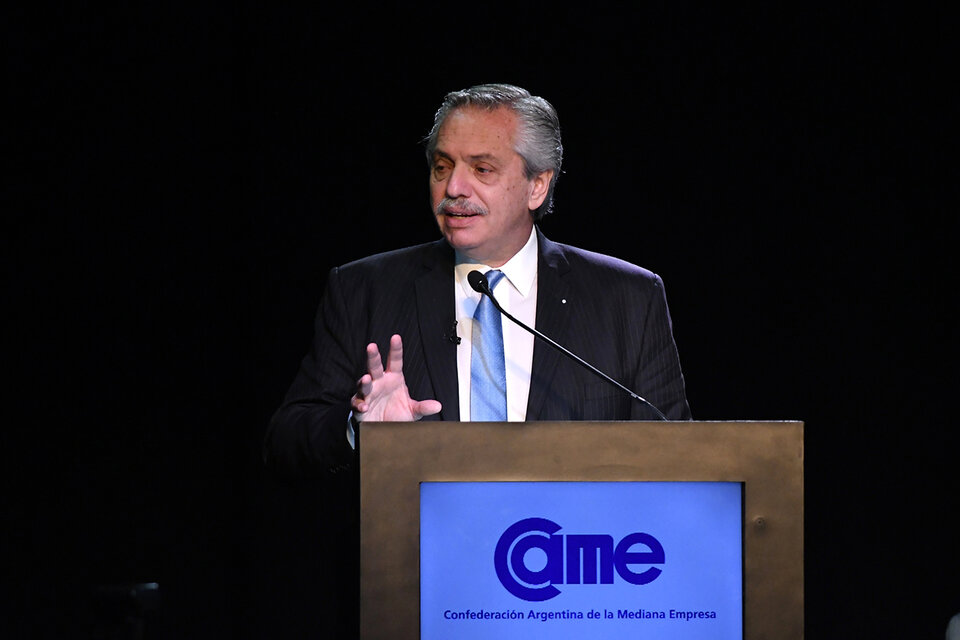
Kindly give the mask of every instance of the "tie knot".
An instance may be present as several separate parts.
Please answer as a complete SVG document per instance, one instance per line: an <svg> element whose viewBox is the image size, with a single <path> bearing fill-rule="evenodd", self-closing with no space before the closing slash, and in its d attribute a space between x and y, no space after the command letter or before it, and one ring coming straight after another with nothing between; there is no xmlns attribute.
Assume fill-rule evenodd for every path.
<svg viewBox="0 0 960 640"><path fill-rule="evenodd" d="M489 287L492 292L504 275L502 271L498 270L490 270L486 272L485 276L487 279Z"/></svg>

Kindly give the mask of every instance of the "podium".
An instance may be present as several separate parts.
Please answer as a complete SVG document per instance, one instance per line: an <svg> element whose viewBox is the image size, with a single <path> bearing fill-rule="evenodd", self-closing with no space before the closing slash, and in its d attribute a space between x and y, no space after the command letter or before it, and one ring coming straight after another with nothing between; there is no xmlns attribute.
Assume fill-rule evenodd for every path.
<svg viewBox="0 0 960 640"><path fill-rule="evenodd" d="M361 639L420 639L420 483L568 483L738 483L742 490L742 637L747 640L803 638L803 422L736 422L583 422L455 423L446 422L364 423L360 439L361 525ZM516 608L526 610L526 602Z"/></svg>

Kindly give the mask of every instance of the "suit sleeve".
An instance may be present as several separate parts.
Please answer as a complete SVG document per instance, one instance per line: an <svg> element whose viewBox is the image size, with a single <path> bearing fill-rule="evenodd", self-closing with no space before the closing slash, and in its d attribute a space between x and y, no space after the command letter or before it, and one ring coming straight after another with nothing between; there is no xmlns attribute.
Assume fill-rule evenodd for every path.
<svg viewBox="0 0 960 640"><path fill-rule="evenodd" d="M641 395L655 406L670 420L692 420L690 408L686 398L684 378L681 369L678 351L673 335L672 322L667 303L663 282L659 276L654 276L654 286L649 300L647 316L644 325L645 329L642 342L636 387ZM632 419L650 419L645 409L641 404L634 403Z"/></svg>
<svg viewBox="0 0 960 640"><path fill-rule="evenodd" d="M282 403L270 420L263 446L264 463L272 470L286 476L307 476L322 473L336 473L354 466L355 452L347 442L346 433L350 410L349 401L355 391L364 352L363 337L357 330L359 323L348 305L339 271L336 267L331 272L316 315L313 343L309 352L304 358Z"/></svg>

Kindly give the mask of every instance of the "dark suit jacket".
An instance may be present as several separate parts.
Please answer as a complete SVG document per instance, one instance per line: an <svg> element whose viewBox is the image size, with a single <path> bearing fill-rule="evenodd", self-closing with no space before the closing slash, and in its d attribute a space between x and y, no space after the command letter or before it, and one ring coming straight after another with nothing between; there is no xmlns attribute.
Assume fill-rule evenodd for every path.
<svg viewBox="0 0 960 640"><path fill-rule="evenodd" d="M267 464L298 475L314 470L339 470L351 467L354 457L345 437L350 397L355 393L357 381L365 372L365 346L374 341L386 355L391 334L403 337L403 371L412 399L436 399L444 405L440 414L423 419L460 421L455 339L454 252L445 239L376 255L332 269L316 318L314 342L282 404L271 420L263 450ZM548 241L539 230L538 294L535 326L538 330L655 405L671 420L691 419L663 285L658 275L618 259ZM654 411L542 341L536 339L526 420L657 420Z"/></svg>

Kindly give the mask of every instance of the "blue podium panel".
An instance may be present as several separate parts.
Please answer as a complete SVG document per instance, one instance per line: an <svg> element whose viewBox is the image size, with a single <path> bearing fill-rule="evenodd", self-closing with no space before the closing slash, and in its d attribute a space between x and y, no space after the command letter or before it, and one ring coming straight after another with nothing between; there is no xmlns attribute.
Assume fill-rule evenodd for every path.
<svg viewBox="0 0 960 640"><path fill-rule="evenodd" d="M476 639L669 638L673 640L740 640L743 636L743 517L742 484L737 482L421 482L420 493L420 636L423 640Z"/></svg>

